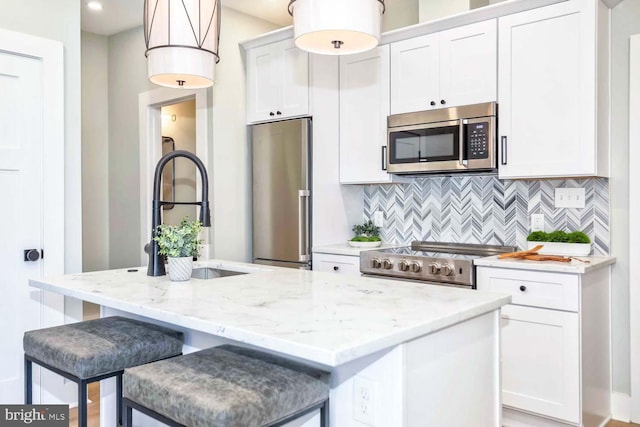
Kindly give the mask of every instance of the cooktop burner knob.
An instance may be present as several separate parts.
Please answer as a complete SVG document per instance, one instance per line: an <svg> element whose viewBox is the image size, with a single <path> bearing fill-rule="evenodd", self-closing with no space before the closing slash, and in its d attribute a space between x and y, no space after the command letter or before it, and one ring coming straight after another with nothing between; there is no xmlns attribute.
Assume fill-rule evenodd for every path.
<svg viewBox="0 0 640 427"><path fill-rule="evenodd" d="M389 259L386 259L382 260L382 268L387 269L391 269L393 265L392 263Z"/></svg>
<svg viewBox="0 0 640 427"><path fill-rule="evenodd" d="M450 264L446 264L442 266L441 270L441 274L445 276L448 276L453 275L454 271L453 267Z"/></svg>
<svg viewBox="0 0 640 427"><path fill-rule="evenodd" d="M416 262L412 262L410 265L411 272L416 273L422 271L422 266L420 263Z"/></svg>
<svg viewBox="0 0 640 427"><path fill-rule="evenodd" d="M371 267L375 269L377 269L381 268L381 263L379 259L375 258L374 257L371 261Z"/></svg>
<svg viewBox="0 0 640 427"><path fill-rule="evenodd" d="M410 268L409 263L405 260L401 260L398 264L398 269L401 271L405 272L409 270Z"/></svg>
<svg viewBox="0 0 640 427"><path fill-rule="evenodd" d="M429 265L429 273L435 275L440 274L440 267L437 263L433 263Z"/></svg>

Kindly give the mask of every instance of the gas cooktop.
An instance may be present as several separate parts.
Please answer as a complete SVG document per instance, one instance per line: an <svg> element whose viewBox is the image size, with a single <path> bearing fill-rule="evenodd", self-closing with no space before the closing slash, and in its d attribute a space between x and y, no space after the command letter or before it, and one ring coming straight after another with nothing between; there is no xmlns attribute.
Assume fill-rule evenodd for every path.
<svg viewBox="0 0 640 427"><path fill-rule="evenodd" d="M368 276L386 276L394 278L415 280L453 286L475 288L475 272L473 260L478 258L515 251L516 247L508 246L502 246L413 241L411 246L362 252L360 258L360 272Z"/></svg>

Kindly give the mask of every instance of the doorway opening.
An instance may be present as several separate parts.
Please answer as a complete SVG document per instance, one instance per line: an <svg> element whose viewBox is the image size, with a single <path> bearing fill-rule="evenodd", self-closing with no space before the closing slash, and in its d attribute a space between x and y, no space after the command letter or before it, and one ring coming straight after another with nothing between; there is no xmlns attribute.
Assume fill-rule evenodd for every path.
<svg viewBox="0 0 640 427"><path fill-rule="evenodd" d="M186 151L196 154L196 114L195 99L161 107L162 135L160 143L162 144L162 155L179 150ZM198 196L196 191L197 173L194 163L185 158L175 158L164 168L162 176L162 201L189 202L196 201ZM184 205L174 204L163 206L163 223L171 225L179 225L180 221L185 217L192 221L198 218L197 206L193 205Z"/></svg>
<svg viewBox="0 0 640 427"><path fill-rule="evenodd" d="M206 89L192 90L181 90L162 88L139 94L140 156L140 192L141 258L142 264L146 264L149 256L143 251L144 245L150 242L151 234L151 207L153 196L153 178L156 166L162 155L174 150L185 150L193 153L201 159L206 169L210 172L209 143L210 133L208 107L208 93ZM168 164L163 171L162 201L188 202L199 201L202 193L201 183L194 164L183 158L178 158ZM186 215L191 221L199 217L198 207L194 206L175 204L162 210L162 223L177 225ZM203 259L211 258L210 247L213 227L204 229L201 255ZM213 203L211 195L209 201Z"/></svg>

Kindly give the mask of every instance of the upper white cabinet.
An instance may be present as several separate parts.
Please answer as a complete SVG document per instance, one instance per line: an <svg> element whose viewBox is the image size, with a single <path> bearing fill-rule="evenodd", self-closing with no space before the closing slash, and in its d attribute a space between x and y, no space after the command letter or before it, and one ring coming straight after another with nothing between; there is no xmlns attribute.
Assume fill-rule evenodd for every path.
<svg viewBox="0 0 640 427"><path fill-rule="evenodd" d="M486 102L495 101L497 96L497 31L496 20L489 20L449 30L405 40L391 44L391 114L395 114Z"/></svg>
<svg viewBox="0 0 640 427"><path fill-rule="evenodd" d="M247 65L247 123L253 123L309 115L309 54L295 47L293 39L289 39L248 50L246 55Z"/></svg>
<svg viewBox="0 0 640 427"><path fill-rule="evenodd" d="M499 18L499 83L498 87L499 117L499 178L532 178L586 176L608 176L608 85L608 10L601 2L590 0L572 0Z"/></svg>
<svg viewBox="0 0 640 427"><path fill-rule="evenodd" d="M386 174L386 141L387 119L389 112L389 45L384 45L360 54L344 56L340 58L340 182L344 184L385 183L400 180L397 176Z"/></svg>

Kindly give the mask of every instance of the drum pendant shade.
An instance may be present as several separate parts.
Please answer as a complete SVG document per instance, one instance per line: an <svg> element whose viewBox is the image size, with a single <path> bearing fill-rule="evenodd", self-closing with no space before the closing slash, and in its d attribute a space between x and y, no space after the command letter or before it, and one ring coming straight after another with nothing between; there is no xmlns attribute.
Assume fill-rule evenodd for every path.
<svg viewBox="0 0 640 427"><path fill-rule="evenodd" d="M379 44L382 15L385 9L384 0L291 0L289 4L289 13L293 16L295 44L298 48L313 53L332 55L352 54L370 50Z"/></svg>
<svg viewBox="0 0 640 427"><path fill-rule="evenodd" d="M220 59L218 54L220 27L220 0L144 0L144 27L149 81L161 86L188 89L205 88L213 85L215 80L215 65Z"/></svg>

